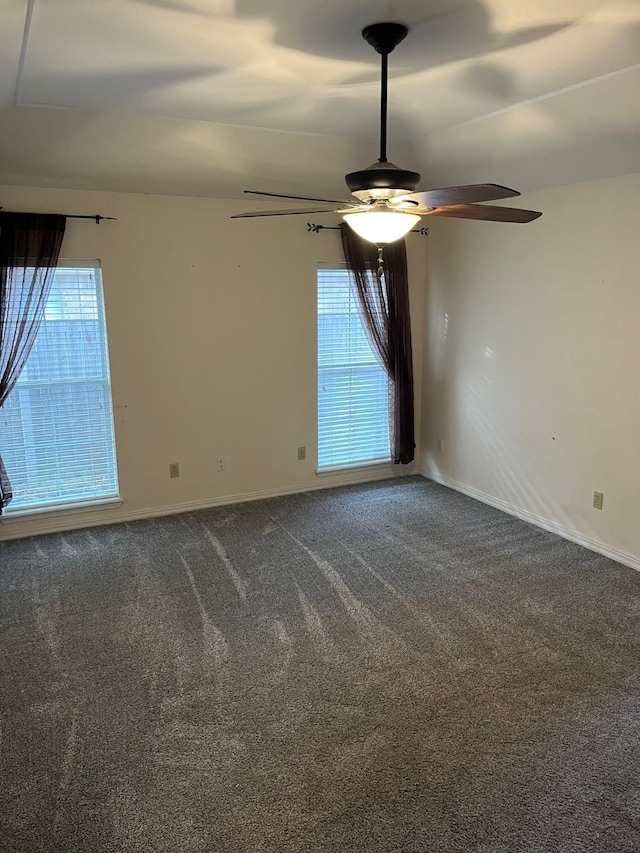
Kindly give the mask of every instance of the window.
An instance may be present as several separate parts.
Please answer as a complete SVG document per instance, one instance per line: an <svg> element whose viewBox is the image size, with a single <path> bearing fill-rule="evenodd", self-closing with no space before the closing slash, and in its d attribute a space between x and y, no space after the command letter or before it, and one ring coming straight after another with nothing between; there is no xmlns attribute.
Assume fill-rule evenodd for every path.
<svg viewBox="0 0 640 853"><path fill-rule="evenodd" d="M318 289L318 470L389 461L388 378L372 350L361 321L357 303L351 291L348 272L345 265L320 265L317 279Z"/></svg>
<svg viewBox="0 0 640 853"><path fill-rule="evenodd" d="M0 450L12 483L14 497L6 512L44 507L50 508L117 497L118 491L110 384L101 274L98 261L61 261L55 272L42 323L30 355L17 383L0 412Z"/></svg>

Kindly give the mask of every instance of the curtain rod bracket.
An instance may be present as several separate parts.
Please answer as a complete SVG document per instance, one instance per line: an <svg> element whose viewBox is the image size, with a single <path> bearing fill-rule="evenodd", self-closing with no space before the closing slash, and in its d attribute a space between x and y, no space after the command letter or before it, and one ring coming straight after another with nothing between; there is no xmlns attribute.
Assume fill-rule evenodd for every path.
<svg viewBox="0 0 640 853"><path fill-rule="evenodd" d="M102 222L100 221L106 220L117 221L117 217L112 217L96 214L94 215L66 215L66 218L73 219L81 219L94 220L98 226Z"/></svg>

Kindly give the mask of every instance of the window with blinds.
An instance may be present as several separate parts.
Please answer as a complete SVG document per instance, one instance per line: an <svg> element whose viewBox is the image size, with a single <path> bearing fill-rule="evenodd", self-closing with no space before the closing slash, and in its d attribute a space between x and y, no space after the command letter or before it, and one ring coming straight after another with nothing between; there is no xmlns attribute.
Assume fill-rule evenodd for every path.
<svg viewBox="0 0 640 853"><path fill-rule="evenodd" d="M45 507L56 508L70 504L117 497L118 489L106 331L100 266L98 261L61 261L55 272L42 323L30 355L17 383L0 412L0 451L11 480L14 497L5 512Z"/></svg>
<svg viewBox="0 0 640 853"><path fill-rule="evenodd" d="M323 470L389 461L388 378L372 350L361 321L357 303L352 294L346 265L324 265L319 266L317 278L318 310L318 469Z"/></svg>

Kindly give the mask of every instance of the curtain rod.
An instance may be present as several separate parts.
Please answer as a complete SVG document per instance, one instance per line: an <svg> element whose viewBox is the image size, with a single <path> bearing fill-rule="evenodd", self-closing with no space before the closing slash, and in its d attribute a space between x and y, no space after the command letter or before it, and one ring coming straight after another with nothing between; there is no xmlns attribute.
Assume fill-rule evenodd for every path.
<svg viewBox="0 0 640 853"><path fill-rule="evenodd" d="M103 220L108 220L117 221L116 217L105 216L99 215L84 215L62 214L68 219L82 219L93 220L97 225ZM2 211L6 213L10 213L12 211L3 211L3 207L0 207L0 211Z"/></svg>
<svg viewBox="0 0 640 853"><path fill-rule="evenodd" d="M322 230L340 230L340 226L327 226L319 224L308 222L307 225L307 232L318 233ZM427 236L429 228L423 227L419 229L414 229L407 233L415 233L419 234L423 236Z"/></svg>

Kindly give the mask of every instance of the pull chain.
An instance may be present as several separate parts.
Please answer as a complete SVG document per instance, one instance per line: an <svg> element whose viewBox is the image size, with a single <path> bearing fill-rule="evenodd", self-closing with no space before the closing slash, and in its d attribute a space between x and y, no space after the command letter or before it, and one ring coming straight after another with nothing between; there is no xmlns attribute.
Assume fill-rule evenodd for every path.
<svg viewBox="0 0 640 853"><path fill-rule="evenodd" d="M377 275L380 280L384 273L384 262L382 254L383 250L383 246L378 246L378 264Z"/></svg>

